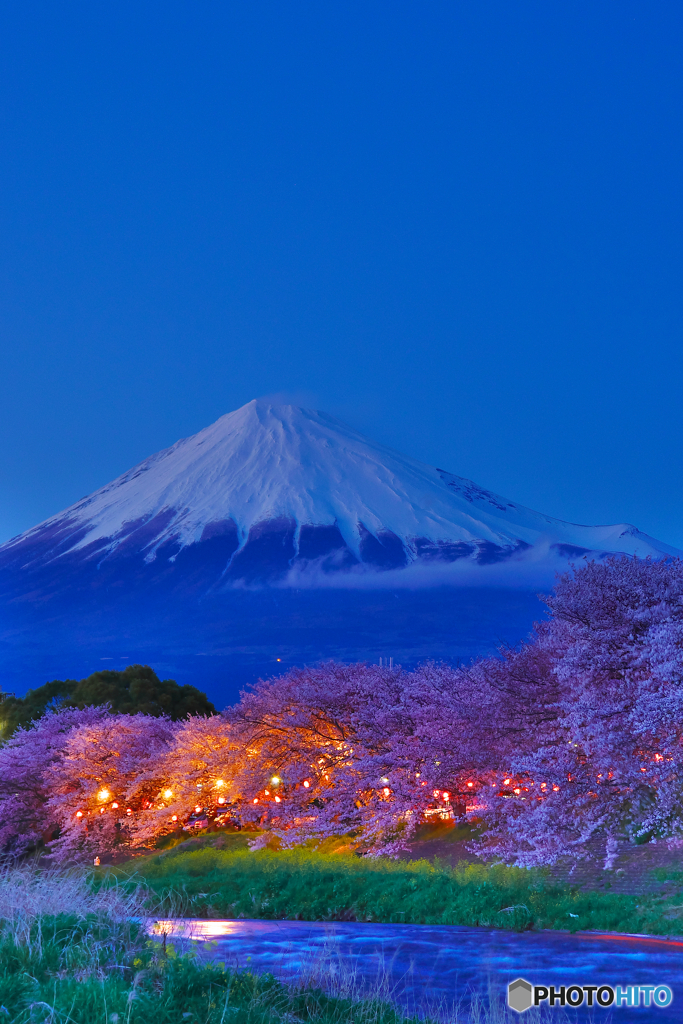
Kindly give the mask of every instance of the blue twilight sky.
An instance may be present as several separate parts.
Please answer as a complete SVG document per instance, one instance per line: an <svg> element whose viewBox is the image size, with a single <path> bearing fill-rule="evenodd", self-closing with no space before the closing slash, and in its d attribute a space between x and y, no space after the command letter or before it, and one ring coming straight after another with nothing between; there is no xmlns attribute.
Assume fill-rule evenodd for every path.
<svg viewBox="0 0 683 1024"><path fill-rule="evenodd" d="M559 518L591 524L630 520L658 538L683 547L682 209L683 8L679 2L564 2L345 0L282 2L26 2L2 5L0 36L0 541L37 523L159 450L255 397L277 393L339 416L379 440Z"/></svg>

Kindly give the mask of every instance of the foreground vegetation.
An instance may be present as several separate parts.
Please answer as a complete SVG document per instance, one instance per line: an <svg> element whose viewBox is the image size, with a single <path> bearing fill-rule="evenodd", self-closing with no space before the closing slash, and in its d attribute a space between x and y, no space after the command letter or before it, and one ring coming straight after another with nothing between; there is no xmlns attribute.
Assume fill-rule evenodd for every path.
<svg viewBox="0 0 683 1024"><path fill-rule="evenodd" d="M360 998L353 980L332 981L331 976L297 986L285 985L271 975L229 969L220 963L203 964L192 952L179 953L166 943L148 938L138 918L151 895L140 886L116 886L110 874L107 885L92 885L92 877L81 870L54 872L30 864L0 872L0 1018L8 1024L151 1024L327 1024L418 1024L394 1006L379 983L377 995ZM485 1004L475 1001L440 1015L440 1024L456 1024L474 1019L483 1024L502 1024L511 1018L507 1010L495 1001ZM537 1014L537 1021L549 1015Z"/></svg>
<svg viewBox="0 0 683 1024"><path fill-rule="evenodd" d="M202 964L191 954L179 955L158 942L150 942L138 926L91 915L82 919L74 915L42 916L33 922L27 936L19 941L6 927L0 935L0 1001L5 1019L14 1022L60 1022L77 1024L175 1024L188 1021L221 1024L227 1020L236 1024L276 1024L295 1021L313 1024L397 1024L406 1019L386 1001L334 998L317 989L294 990L270 976L230 970L219 964Z"/></svg>
<svg viewBox="0 0 683 1024"><path fill-rule="evenodd" d="M212 840L210 836L150 856L137 858L123 867L100 873L100 884L108 885L114 880L130 887L143 881L164 914L191 917L285 919L320 921L346 921L479 926L521 931L543 929L616 931L668 935L680 929L660 899L590 891L552 882L543 871L492 865L462 863L453 868L436 862L361 858L350 853L327 853L305 848L281 851L270 849L248 852L246 835L236 834Z"/></svg>

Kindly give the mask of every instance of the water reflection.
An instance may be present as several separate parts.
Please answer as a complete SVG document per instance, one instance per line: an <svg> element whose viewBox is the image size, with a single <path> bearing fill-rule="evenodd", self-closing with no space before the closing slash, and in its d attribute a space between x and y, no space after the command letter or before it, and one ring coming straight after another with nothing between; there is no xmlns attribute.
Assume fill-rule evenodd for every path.
<svg viewBox="0 0 683 1024"><path fill-rule="evenodd" d="M607 1010L566 1010L566 1019L581 1024L591 1019L604 1024L610 1019L616 1024L683 1024L683 942L648 937L546 932L515 933L454 926L431 926L335 922L200 920L156 921L153 931L176 937L181 943L195 941L201 956L258 971L270 971L286 981L324 985L328 990L349 996L375 993L398 1002L410 1012L433 1013L444 1019L468 1020L471 997L503 1006L508 982L520 976L535 984L569 985L574 984L667 984L673 989L674 1001L668 1008L622 1008ZM510 1020L531 1024L532 1014L510 1014ZM559 1024L565 1014L558 1010L549 1011L547 1018Z"/></svg>

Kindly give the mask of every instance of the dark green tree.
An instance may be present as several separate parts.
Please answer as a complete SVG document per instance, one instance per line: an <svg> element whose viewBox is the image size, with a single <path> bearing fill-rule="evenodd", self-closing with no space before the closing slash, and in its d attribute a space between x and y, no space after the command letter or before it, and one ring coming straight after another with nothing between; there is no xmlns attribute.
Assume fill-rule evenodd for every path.
<svg viewBox="0 0 683 1024"><path fill-rule="evenodd" d="M160 680L150 666L132 665L121 671L107 670L98 671L83 680L55 680L28 692L23 699L5 695L0 704L0 738L7 739L19 726L26 726L53 708L79 707L110 704L113 712L129 714L143 713L154 716L166 714L173 720L185 718L192 714L213 715L218 712L202 691L190 685L181 686L172 679Z"/></svg>

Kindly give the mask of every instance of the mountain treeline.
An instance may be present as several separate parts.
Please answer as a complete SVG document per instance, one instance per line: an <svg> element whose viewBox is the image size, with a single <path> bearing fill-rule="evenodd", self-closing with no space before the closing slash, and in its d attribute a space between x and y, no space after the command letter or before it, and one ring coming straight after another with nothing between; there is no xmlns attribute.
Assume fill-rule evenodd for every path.
<svg viewBox="0 0 683 1024"><path fill-rule="evenodd" d="M0 693L0 738L6 741L19 727L27 727L31 722L41 718L48 710L58 710L110 704L113 712L124 714L144 714L157 717L165 714L174 721L193 715L216 715L216 709L203 692L191 685L180 685L172 679L160 680L151 667L136 664L126 667L123 671L101 670L81 680L54 680L27 692L23 699Z"/></svg>

